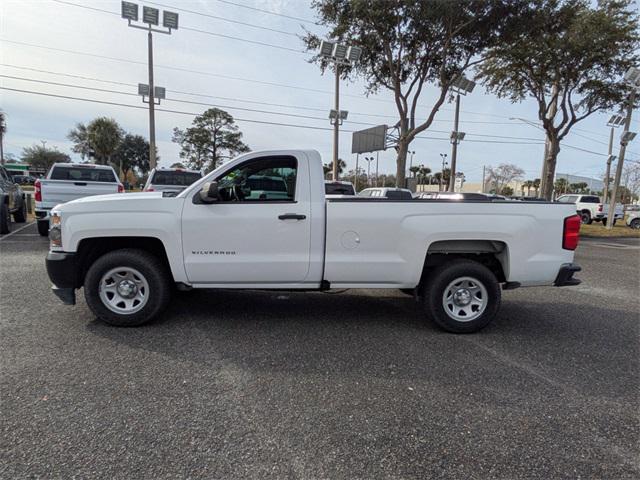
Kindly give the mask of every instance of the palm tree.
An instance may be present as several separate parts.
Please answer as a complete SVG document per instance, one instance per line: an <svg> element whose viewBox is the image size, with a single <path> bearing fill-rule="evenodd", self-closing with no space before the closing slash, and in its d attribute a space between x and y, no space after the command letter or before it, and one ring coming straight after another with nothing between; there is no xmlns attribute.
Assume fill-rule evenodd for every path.
<svg viewBox="0 0 640 480"><path fill-rule="evenodd" d="M523 183L523 187L526 187L527 189L527 196L530 196L530 191L533 186L533 181L529 180L528 180Z"/></svg>
<svg viewBox="0 0 640 480"><path fill-rule="evenodd" d="M426 179L427 180L430 173L431 173L431 169L423 165L420 165L418 174L421 179L422 177L422 183L424 183Z"/></svg>
<svg viewBox="0 0 640 480"><path fill-rule="evenodd" d="M554 186L555 189L557 194L561 194L566 193L568 184L567 180L564 178L558 178L555 183Z"/></svg>
<svg viewBox="0 0 640 480"><path fill-rule="evenodd" d="M414 179L415 178L416 178L417 173L419 172L420 168L419 166L411 166L409 169Z"/></svg>
<svg viewBox="0 0 640 480"><path fill-rule="evenodd" d="M541 179L539 178L537 178L533 180L533 184L532 185L535 190L535 196L538 197L538 193L541 183Z"/></svg>

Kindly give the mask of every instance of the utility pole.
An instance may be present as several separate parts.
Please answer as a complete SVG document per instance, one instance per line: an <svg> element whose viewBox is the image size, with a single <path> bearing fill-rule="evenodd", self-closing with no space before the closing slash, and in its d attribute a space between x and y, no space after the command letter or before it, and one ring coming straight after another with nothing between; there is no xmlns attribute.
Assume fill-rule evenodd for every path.
<svg viewBox="0 0 640 480"><path fill-rule="evenodd" d="M486 167L487 166L483 165L482 175L482 179L481 192L484 193L485 193L485 175Z"/></svg>
<svg viewBox="0 0 640 480"><path fill-rule="evenodd" d="M339 94L340 72L340 66L343 65L349 66L358 61L363 49L354 46L348 47L342 44L323 40L320 44L320 48L319 55L328 62L333 63L335 68L334 109L330 111L329 117L330 121L334 128L333 135L333 165L332 169L334 181L338 180L339 131L339 127L348 115L348 111L339 109Z"/></svg>
<svg viewBox="0 0 640 480"><path fill-rule="evenodd" d="M338 145L339 141L339 122L335 120L334 124L333 141L333 163L332 168L334 181L338 180L338 154L339 149ZM334 109L336 112L340 112L339 103L339 88L340 66L337 62L335 65L335 82L334 105Z"/></svg>
<svg viewBox="0 0 640 480"><path fill-rule="evenodd" d="M460 93L458 93L456 97L456 101L454 123L455 139L452 135L451 169L450 172L449 186L448 190L453 193L455 184L456 160L457 160L457 146L459 142L457 137L459 124Z"/></svg>
<svg viewBox="0 0 640 480"><path fill-rule="evenodd" d="M452 91L456 93L456 100L454 124L454 129L451 133L450 138L452 145L451 170L448 190L454 193L455 187L457 152L457 145L465 138L465 133L458 130L459 126L460 96L472 92L476 84L472 81L460 75L452 82L451 87Z"/></svg>
<svg viewBox="0 0 640 480"><path fill-rule="evenodd" d="M156 166L156 152L155 129L155 112L154 89L153 64L153 50L151 25L149 25L148 40L148 58L149 104L149 127L150 131L149 136L150 140L149 145L149 159L150 169L154 169Z"/></svg>
<svg viewBox="0 0 640 480"><path fill-rule="evenodd" d="M356 162L354 180L354 189L356 192L357 193L358 178L359 152L356 157Z"/></svg>
<svg viewBox="0 0 640 480"><path fill-rule="evenodd" d="M0 164L3 165L5 164L4 153L3 148L4 136L6 129L6 120L5 116L6 114L2 112L0 112Z"/></svg>
<svg viewBox="0 0 640 480"><path fill-rule="evenodd" d="M153 67L153 45L152 32L167 34L171 34L173 30L178 29L178 13L167 11L162 11L162 26L168 30L157 29L152 27L159 25L160 11L155 8L144 6L143 9L142 21L146 26L135 25L131 22L138 22L138 5L134 3L126 1L121 1L121 17L127 20L129 27L147 30L148 38L148 93L144 89L144 85L139 84L139 93L143 95L143 103L145 94L148 96L149 112L149 162L151 170L156 167L155 111L155 98L164 98L164 89L156 93L154 82Z"/></svg>
<svg viewBox="0 0 640 480"><path fill-rule="evenodd" d="M606 172L604 182L603 203L607 203L609 194L610 174L611 166L612 162L616 157L613 153L613 148L614 132L616 128L624 124L625 120L625 116L619 114L612 115L606 125L611 127L608 148L608 152Z"/></svg>
<svg viewBox="0 0 640 480"><path fill-rule="evenodd" d="M378 173L379 159L379 151L377 151L376 154L376 185L374 186L378 187L379 185L379 177Z"/></svg>
<svg viewBox="0 0 640 480"><path fill-rule="evenodd" d="M609 204L609 211L608 213L606 229L611 230L615 219L615 209L617 198L618 189L622 173L627 144L635 137L635 133L629 131L636 92L636 86L632 86L631 92L629 96L623 134L622 135L620 143L620 148L613 187Z"/></svg>

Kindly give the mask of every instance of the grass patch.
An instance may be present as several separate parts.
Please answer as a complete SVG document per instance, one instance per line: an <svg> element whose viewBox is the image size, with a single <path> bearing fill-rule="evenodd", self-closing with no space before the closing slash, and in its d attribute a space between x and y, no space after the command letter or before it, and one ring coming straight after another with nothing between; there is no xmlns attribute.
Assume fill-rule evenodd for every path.
<svg viewBox="0 0 640 480"><path fill-rule="evenodd" d="M602 238L613 237L621 237L640 238L640 230L628 227L623 220L619 220L610 231L600 223L595 222L590 225L585 224L581 224L580 235L586 237L598 237Z"/></svg>

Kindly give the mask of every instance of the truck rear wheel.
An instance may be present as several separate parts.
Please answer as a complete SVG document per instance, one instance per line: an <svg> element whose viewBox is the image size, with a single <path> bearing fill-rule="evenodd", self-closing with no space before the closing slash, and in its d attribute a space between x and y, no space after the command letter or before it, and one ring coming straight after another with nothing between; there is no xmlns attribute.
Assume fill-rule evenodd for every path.
<svg viewBox="0 0 640 480"><path fill-rule="evenodd" d="M10 225L11 221L8 207L6 203L2 202L0 205L0 234L5 234L10 233Z"/></svg>
<svg viewBox="0 0 640 480"><path fill-rule="evenodd" d="M170 298L171 287L169 275L166 267L160 259L146 251L135 249L122 249L110 252L97 259L89 269L85 278L84 291L86 302L97 318L111 325L132 327L141 325L149 321L165 308Z"/></svg>
<svg viewBox="0 0 640 480"><path fill-rule="evenodd" d="M423 303L426 314L442 329L454 333L470 333L475 332L483 328L492 321L500 308L501 298L501 290L497 279L493 273L483 265L474 261L461 259L449 262L435 269L425 283L423 290Z"/></svg>
<svg viewBox="0 0 640 480"><path fill-rule="evenodd" d="M37 226L38 232L40 235L45 237L48 236L49 232L49 221L47 220L38 220L37 222Z"/></svg>
<svg viewBox="0 0 640 480"><path fill-rule="evenodd" d="M26 222L27 217L26 212L26 205L24 199L21 204L21 206L13 215L14 221L17 223L22 223Z"/></svg>
<svg viewBox="0 0 640 480"><path fill-rule="evenodd" d="M590 212L587 211L580 213L581 221L584 224L592 224L593 222Z"/></svg>

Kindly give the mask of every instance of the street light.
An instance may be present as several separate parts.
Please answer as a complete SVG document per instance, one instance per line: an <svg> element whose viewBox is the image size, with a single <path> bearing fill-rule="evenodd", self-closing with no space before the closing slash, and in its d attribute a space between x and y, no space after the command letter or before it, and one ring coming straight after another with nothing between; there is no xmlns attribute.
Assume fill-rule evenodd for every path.
<svg viewBox="0 0 640 480"><path fill-rule="evenodd" d="M333 179L338 181L338 155L339 133L339 127L346 118L348 112L340 110L339 103L339 88L340 66L349 66L358 61L362 52L361 48L353 46L349 47L343 44L323 40L320 44L319 56L329 63L333 63L335 68L335 90L334 107L330 114L330 120L333 113L335 119L336 112L340 112L338 116L341 121L333 121L334 130L333 163Z"/></svg>
<svg viewBox="0 0 640 480"><path fill-rule="evenodd" d="M612 230L615 217L615 206L617 198L617 193L621 178L626 150L627 145L635 138L636 132L630 132L629 129L631 122L632 111L634 106L636 93L640 88L640 69L632 67L624 74L624 82L628 84L631 88L627 104L626 116L624 120L624 130L620 139L620 148L613 187L609 206L608 219L606 229Z"/></svg>
<svg viewBox="0 0 640 480"><path fill-rule="evenodd" d="M155 8L143 6L142 17L142 22L147 26L136 25L131 22L138 22L138 4L122 0L121 5L121 17L127 20L129 27L145 30L148 32L148 85L139 84L139 94L143 96L143 102L148 103L149 107L149 164L152 169L156 167L155 117L155 105L157 105L155 98L162 99L165 95L165 88L154 86L153 67L153 55L152 32L167 34L171 34L173 30L178 30L178 13L167 11L162 11L162 26L168 30L157 29L152 27L159 25L160 11ZM145 96L149 98L145 102ZM147 93L141 93L141 90Z"/></svg>
<svg viewBox="0 0 640 480"><path fill-rule="evenodd" d="M472 92L475 87L475 82L466 78L462 75L460 75L453 80L451 87L452 91L456 93L456 102L454 122L454 129L451 134L452 151L451 164L451 170L449 186L448 190L452 192L455 190L455 178L457 154L457 146L460 141L464 139L465 133L458 131L459 125L460 96Z"/></svg>
<svg viewBox="0 0 640 480"><path fill-rule="evenodd" d="M365 161L366 160L368 164L367 171L367 186L371 186L370 173L370 166L371 162L376 158L372 157L365 157Z"/></svg>
<svg viewBox="0 0 640 480"><path fill-rule="evenodd" d="M442 191L443 187L444 172L445 168L448 163L446 162L447 154L440 153L442 154L440 154L442 161L442 167L439 185L439 191Z"/></svg>
<svg viewBox="0 0 640 480"><path fill-rule="evenodd" d="M610 134L609 141L607 162L603 196L603 203L607 203L608 198L610 171L612 162L618 157L612 154L614 135L615 129L624 124L625 119L623 115L617 114L613 114L610 118L607 123L610 128Z"/></svg>

